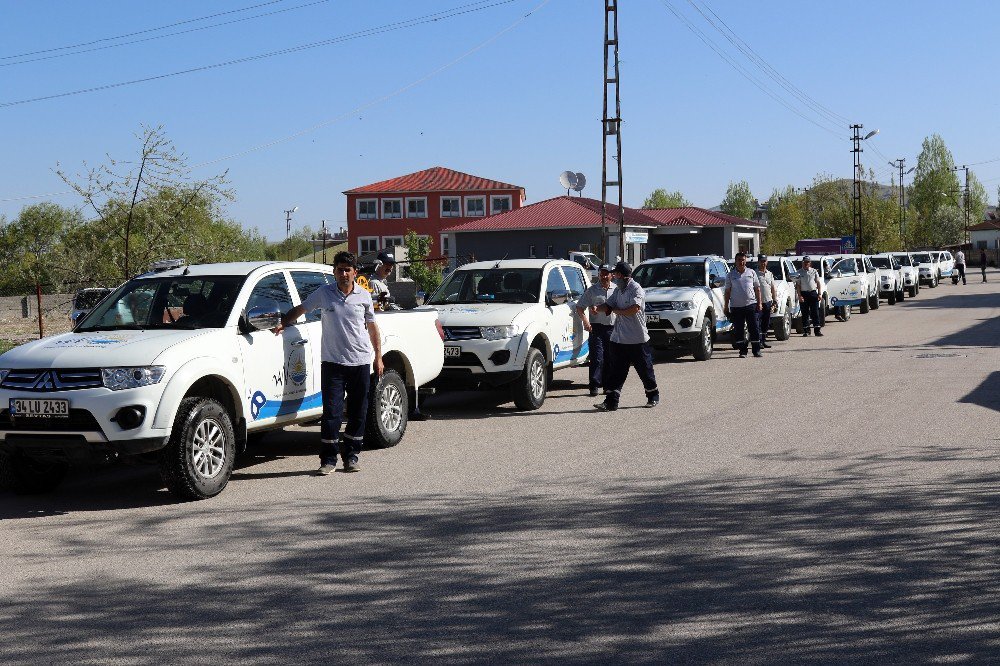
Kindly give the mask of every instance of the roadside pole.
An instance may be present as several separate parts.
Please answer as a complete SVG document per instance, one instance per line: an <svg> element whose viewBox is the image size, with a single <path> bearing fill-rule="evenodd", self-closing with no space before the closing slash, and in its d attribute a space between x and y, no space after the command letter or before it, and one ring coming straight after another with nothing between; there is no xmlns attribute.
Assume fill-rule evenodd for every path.
<svg viewBox="0 0 1000 666"><path fill-rule="evenodd" d="M44 338L44 328L42 310L42 296L40 283L36 281L36 290L37 312L39 339Z"/></svg>

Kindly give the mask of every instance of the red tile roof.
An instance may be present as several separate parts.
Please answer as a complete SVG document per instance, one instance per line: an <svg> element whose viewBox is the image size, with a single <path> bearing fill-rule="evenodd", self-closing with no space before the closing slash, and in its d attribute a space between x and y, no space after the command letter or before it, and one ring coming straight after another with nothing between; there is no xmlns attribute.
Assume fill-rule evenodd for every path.
<svg viewBox="0 0 1000 666"><path fill-rule="evenodd" d="M589 198L560 196L497 215L466 221L444 229L449 232L494 231L551 228L593 227L601 225L601 201ZM650 210L625 207L625 222L627 226L645 227L668 226L722 226L727 225L750 226L765 226L761 223L697 208L657 209ZM606 216L608 225L618 225L618 206L608 204Z"/></svg>
<svg viewBox="0 0 1000 666"><path fill-rule="evenodd" d="M438 166L402 176L366 185L345 191L344 194L454 191L507 190L521 190L523 196L523 188L519 186L479 177Z"/></svg>
<svg viewBox="0 0 1000 666"><path fill-rule="evenodd" d="M979 231L996 230L1000 230L1000 223L991 221L985 221L978 224L973 225L969 227L969 231Z"/></svg>

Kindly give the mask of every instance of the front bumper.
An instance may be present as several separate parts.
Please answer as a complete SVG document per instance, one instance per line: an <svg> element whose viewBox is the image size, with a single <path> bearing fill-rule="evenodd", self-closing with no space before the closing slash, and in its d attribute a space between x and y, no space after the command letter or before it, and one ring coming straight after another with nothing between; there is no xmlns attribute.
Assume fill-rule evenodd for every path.
<svg viewBox="0 0 1000 666"><path fill-rule="evenodd" d="M523 372L524 360L527 354L527 342L522 346L523 335L518 337L491 341L482 339L457 340L445 342L446 353L442 372L429 386L444 389L453 387L457 384L464 386L483 384L491 386L499 386L516 380ZM456 356L446 355L449 347L458 347L460 353Z"/></svg>

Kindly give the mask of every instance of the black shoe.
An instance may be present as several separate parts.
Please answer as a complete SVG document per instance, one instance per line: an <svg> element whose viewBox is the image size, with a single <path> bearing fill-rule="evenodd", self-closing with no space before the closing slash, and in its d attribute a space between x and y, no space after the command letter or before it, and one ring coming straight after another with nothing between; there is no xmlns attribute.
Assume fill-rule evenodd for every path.
<svg viewBox="0 0 1000 666"><path fill-rule="evenodd" d="M599 392L597 388L590 388L589 393L591 397L595 397L599 395Z"/></svg>
<svg viewBox="0 0 1000 666"><path fill-rule="evenodd" d="M763 354L759 351L754 351L753 354L754 357L759 358L763 357Z"/></svg>
<svg viewBox="0 0 1000 666"><path fill-rule="evenodd" d="M616 411L619 405L606 401L599 403L595 404L596 408L603 411Z"/></svg>
<svg viewBox="0 0 1000 666"><path fill-rule="evenodd" d="M770 347L772 346L765 342L762 342L761 344L761 348L767 349L772 348Z"/></svg>
<svg viewBox="0 0 1000 666"><path fill-rule="evenodd" d="M741 351L739 354L739 358L747 358L747 352L745 351Z"/></svg>
<svg viewBox="0 0 1000 666"><path fill-rule="evenodd" d="M408 418L409 421L414 421L421 422L430 420L431 416L425 413L421 412L416 412L409 415Z"/></svg>
<svg viewBox="0 0 1000 666"><path fill-rule="evenodd" d="M652 408L657 406L659 404L659 400L658 396L653 398L649 398L645 406L648 408Z"/></svg>
<svg viewBox="0 0 1000 666"><path fill-rule="evenodd" d="M811 333L809 330L805 330L802 335L804 336L802 337L808 337L812 334Z"/></svg>
<svg viewBox="0 0 1000 666"><path fill-rule="evenodd" d="M815 334L818 337L820 337L824 335L820 329L816 329Z"/></svg>

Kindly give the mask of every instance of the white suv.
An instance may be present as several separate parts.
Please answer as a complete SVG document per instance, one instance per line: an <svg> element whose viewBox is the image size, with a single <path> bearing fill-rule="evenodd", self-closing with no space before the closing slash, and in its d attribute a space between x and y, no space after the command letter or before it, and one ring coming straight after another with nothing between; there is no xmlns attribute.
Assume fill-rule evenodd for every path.
<svg viewBox="0 0 1000 666"><path fill-rule="evenodd" d="M955 263L953 255L947 251L932 252L936 259L938 266L938 276L939 280L944 277L950 277L954 271L954 267Z"/></svg>
<svg viewBox="0 0 1000 666"><path fill-rule="evenodd" d="M850 255L836 255L831 258L833 262L827 280L827 288L832 307L848 307L859 306L860 313L865 314L879 306L878 291L875 269L867 260L867 255L852 254Z"/></svg>
<svg viewBox="0 0 1000 666"><path fill-rule="evenodd" d="M679 347L689 349L697 361L711 359L714 347L713 342L718 334L731 331L732 323L723 315L725 278L730 268L723 258L712 255L697 255L647 260L635 269L633 277L645 291L646 300L645 305L646 321L651 345L657 348Z"/></svg>
<svg viewBox="0 0 1000 666"><path fill-rule="evenodd" d="M904 252L891 253L891 256L899 262L903 281L903 287L911 298L916 296L919 291L920 283L918 266L910 254Z"/></svg>
<svg viewBox="0 0 1000 666"><path fill-rule="evenodd" d="M888 253L869 256L870 263L875 267L880 298L885 297L889 305L893 305L904 300L905 296L903 271L901 265L892 254Z"/></svg>
<svg viewBox="0 0 1000 666"><path fill-rule="evenodd" d="M168 490L185 499L202 499L220 493L228 482L236 456L253 434L319 418L322 412L320 372L321 356L320 310L310 312L277 337L271 330L285 313L320 286L336 283L331 267L308 263L235 263L185 266L181 261L129 280L98 304L70 333L41 339L0 354L0 477L19 492L51 491L61 481L70 462L154 454ZM433 312L401 311L375 314L383 337L384 376L372 381L366 442L389 447L400 441L406 428L410 401L418 389L436 377L442 366L442 341Z"/></svg>
<svg viewBox="0 0 1000 666"><path fill-rule="evenodd" d="M521 409L531 410L540 408L546 397L551 373L555 370L586 363L589 351L589 340L574 303L590 285L581 265L568 260L521 259L471 263L458 268L447 277L425 306L436 310L445 334L444 368L435 386L442 388L493 386L510 386L514 403Z"/></svg>
<svg viewBox="0 0 1000 666"><path fill-rule="evenodd" d="M931 288L935 288L939 284L940 280L939 269L936 258L932 252L918 252L911 255L917 267L920 284L925 284Z"/></svg>

